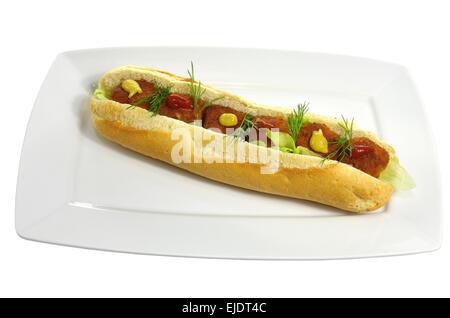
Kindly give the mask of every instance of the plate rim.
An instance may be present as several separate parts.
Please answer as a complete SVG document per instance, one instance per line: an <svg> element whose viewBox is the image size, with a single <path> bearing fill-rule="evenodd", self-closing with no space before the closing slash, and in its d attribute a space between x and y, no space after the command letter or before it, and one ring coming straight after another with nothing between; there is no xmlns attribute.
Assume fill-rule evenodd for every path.
<svg viewBox="0 0 450 318"><path fill-rule="evenodd" d="M439 249L442 244L443 229L442 218L442 176L438 173L436 183L439 191L437 195L438 199L437 206L438 211L437 215L440 227L437 235L437 239L426 248L402 253L395 252L390 254L377 254L330 257L321 257L315 258L301 257L263 257L259 258L251 257L235 257L226 255L218 257L214 256L176 255L172 253L166 254L142 252L132 252L125 250L98 248L90 246L81 246L76 244L58 243L54 241L46 240L42 240L30 233L30 229L26 229L19 224L18 217L23 211L17 208L20 194L19 188L21 176L23 155L32 122L33 115L36 111L39 100L45 86L57 65L57 62L68 55L74 55L82 53L115 50L124 50L133 49L140 50L167 49L171 50L181 48L194 49L218 50L222 49L260 51L271 52L288 52L293 54L297 53L311 55L319 55L323 57L340 57L380 63L397 68L402 71L407 80L414 86L412 92L414 93L425 119L427 132L434 154L434 164L437 172L441 170L436 156L437 152L435 141L426 110L417 92L417 89L408 71L404 66L394 63L361 57L315 52L305 52L293 50L286 50L262 48L217 47L201 46L134 46L132 47L123 47L97 48L66 51L58 54L49 69L40 89L29 118L23 143L20 159L19 172L17 180L15 212L16 215L15 222L16 233L21 237L30 240L68 246L132 253L143 254L167 256L208 258L247 259L263 260L268 259L301 260L345 259L377 257L414 254L433 251ZM44 216L44 218L52 214L58 211L52 211Z"/></svg>

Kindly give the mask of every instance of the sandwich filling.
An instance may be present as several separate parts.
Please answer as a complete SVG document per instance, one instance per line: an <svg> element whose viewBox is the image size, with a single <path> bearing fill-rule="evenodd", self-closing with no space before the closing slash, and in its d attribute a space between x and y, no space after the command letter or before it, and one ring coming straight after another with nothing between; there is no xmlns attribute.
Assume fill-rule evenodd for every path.
<svg viewBox="0 0 450 318"><path fill-rule="evenodd" d="M265 134L267 129L277 129L282 133L289 134L290 130L286 118L267 116L260 116L248 118L249 115L231 108L223 106L218 103L214 103L204 107L206 103L201 99L197 100L199 107L198 115L194 110L194 102L192 96L185 94L169 93L159 104L159 115L170 117L190 124L196 119L202 119L202 126L207 129L214 128L224 133L228 131L235 131L242 126L244 119L251 121L251 126L256 129L258 134ZM366 137L352 138L350 142L351 152L341 153L337 151L339 147L338 140L340 136L324 124L306 122L301 125L294 145L305 148L321 157L334 160L339 160L375 177L379 177L381 172L385 169L389 161L389 155L387 151ZM126 86L122 84L115 87L111 93L111 99L122 104L136 105L147 110L151 110L152 97L157 95L158 89L154 84L143 80L136 81L141 90L133 95L126 90ZM317 135L321 135L326 147L321 149L319 143L315 141ZM270 137L266 145L271 146Z"/></svg>
<svg viewBox="0 0 450 318"><path fill-rule="evenodd" d="M119 103L128 105L127 109L131 110L137 106L148 111L151 116L159 115L165 116L191 124L200 125L206 129L211 129L262 146L275 148L283 152L321 157L323 161L334 160L347 164L363 172L390 184L397 190L408 190L415 187L415 183L408 173L398 162L397 158L391 158L387 150L368 137L353 137L353 120L349 121L342 117L342 123L338 123L343 132L338 133L325 124L311 121L307 116L308 104L300 104L287 117L267 116L257 116L222 105L219 98L207 101L203 97L205 90L200 82L194 80L194 70L192 65L189 80L189 94L180 94L171 91L171 87L163 87L150 81L126 79L108 92L98 88L93 95L99 99L109 99Z"/></svg>

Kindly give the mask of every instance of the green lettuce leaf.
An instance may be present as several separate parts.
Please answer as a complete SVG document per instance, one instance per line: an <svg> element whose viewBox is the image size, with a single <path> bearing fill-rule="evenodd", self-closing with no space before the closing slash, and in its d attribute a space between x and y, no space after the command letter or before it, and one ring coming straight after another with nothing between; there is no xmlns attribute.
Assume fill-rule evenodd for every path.
<svg viewBox="0 0 450 318"><path fill-rule="evenodd" d="M277 149L283 152L290 153L294 153L294 149L293 149L286 147L278 147Z"/></svg>
<svg viewBox="0 0 450 318"><path fill-rule="evenodd" d="M267 137L271 140L273 145L279 150L283 152L299 154L313 156L321 157L320 155L312 151L305 147L299 146L296 147L295 142L292 137L288 133L280 132L273 132L267 129Z"/></svg>
<svg viewBox="0 0 450 318"><path fill-rule="evenodd" d="M97 99L104 100L108 99L107 96L107 94L105 90L99 89L97 88L94 92L93 94Z"/></svg>
<svg viewBox="0 0 450 318"><path fill-rule="evenodd" d="M305 147L301 146L297 146L296 150L294 152L299 154L312 156L321 157L322 159L322 156L318 154L313 151L312 151Z"/></svg>
<svg viewBox="0 0 450 318"><path fill-rule="evenodd" d="M395 160L391 159L388 164L384 171L381 172L379 179L390 184L397 190L408 190L413 189L416 185L413 179L403 167Z"/></svg>
<svg viewBox="0 0 450 318"><path fill-rule="evenodd" d="M280 132L272 132L271 130L267 129L267 137L271 140L273 144L281 150L282 149L292 149L291 153L292 152L294 152L295 147L296 149L295 143L293 139L288 133Z"/></svg>

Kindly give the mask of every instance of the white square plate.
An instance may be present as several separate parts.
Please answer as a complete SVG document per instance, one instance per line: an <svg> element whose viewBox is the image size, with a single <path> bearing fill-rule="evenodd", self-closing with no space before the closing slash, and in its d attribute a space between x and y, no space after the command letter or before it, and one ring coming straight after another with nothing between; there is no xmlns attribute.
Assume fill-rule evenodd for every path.
<svg viewBox="0 0 450 318"><path fill-rule="evenodd" d="M121 48L74 51L60 54L53 63L39 94L28 126L21 159L16 200L16 230L21 237L39 241L74 246L127 252L187 256L260 259L324 259L394 255L430 251L439 248L441 239L440 182L433 144L420 102L406 70L400 66L382 62L352 57L283 51L248 49L171 47L167 48ZM89 111L89 96L99 77L111 68L127 64L148 66L184 75L191 59L195 63L199 78L205 82L263 103L293 106L305 100L309 101L312 112L336 116L354 117L359 126L375 131L395 147L403 164L416 180L417 188L409 192L395 193L387 206L377 213L365 215L346 214L322 205L258 193L228 186L202 178L122 148L99 137L92 128Z"/></svg>

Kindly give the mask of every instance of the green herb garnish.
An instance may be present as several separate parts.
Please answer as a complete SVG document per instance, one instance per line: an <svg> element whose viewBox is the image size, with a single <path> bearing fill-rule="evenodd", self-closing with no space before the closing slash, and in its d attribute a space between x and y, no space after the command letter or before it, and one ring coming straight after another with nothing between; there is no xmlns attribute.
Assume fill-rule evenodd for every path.
<svg viewBox="0 0 450 318"><path fill-rule="evenodd" d="M150 104L148 111L152 113L152 117L160 113L161 104L167 97L171 92L171 87L163 87L156 85L157 91L154 95L142 98L135 102L130 105L127 109L131 109L142 104L146 103Z"/></svg>
<svg viewBox="0 0 450 318"><path fill-rule="evenodd" d="M352 146L351 142L353 133L353 129L354 119L350 122L342 116L343 122L338 125L344 130L344 134L338 137L335 142L330 142L330 144L337 144L338 148L334 151L325 157L322 161L322 163L331 158L335 158L339 161L342 161L346 156L351 158L352 154Z"/></svg>
<svg viewBox="0 0 450 318"><path fill-rule="evenodd" d="M188 73L190 77L189 87L190 89L190 95L192 96L194 111L195 118L198 118L200 113L200 107L199 103L202 96L205 93L206 89L202 88L202 84L200 81L196 82L195 80L194 67L192 60L191 63L191 70L188 69Z"/></svg>
<svg viewBox="0 0 450 318"><path fill-rule="evenodd" d="M254 117L248 113L247 112L244 116L243 120L240 126L240 127L243 131L247 131L247 130L252 128L256 128L256 124L253 121Z"/></svg>
<svg viewBox="0 0 450 318"><path fill-rule="evenodd" d="M245 113L244 117L239 127L233 132L232 136L237 137L239 137L246 133L249 129L256 128L258 128L257 127L253 120L254 120L254 117L248 113Z"/></svg>
<svg viewBox="0 0 450 318"><path fill-rule="evenodd" d="M307 121L305 117L306 112L309 110L309 103L304 102L303 104L299 104L298 103L296 111L295 108L292 113L288 116L288 126L290 135L292 136L295 141L297 141L299 133L301 128Z"/></svg>

